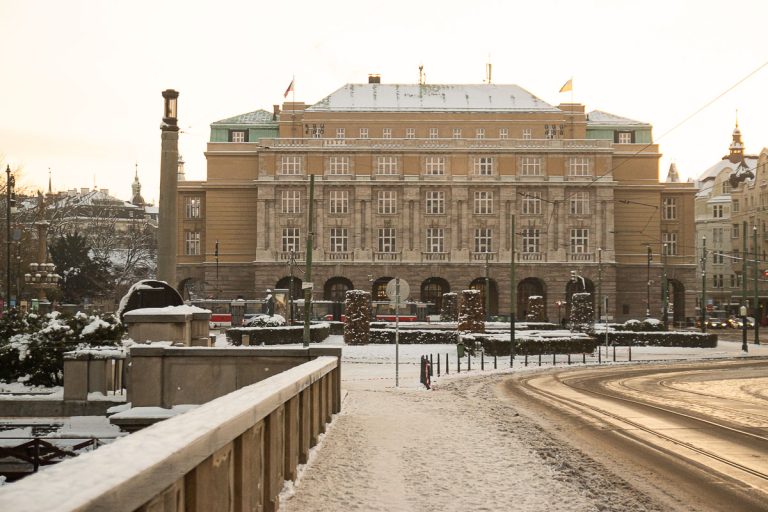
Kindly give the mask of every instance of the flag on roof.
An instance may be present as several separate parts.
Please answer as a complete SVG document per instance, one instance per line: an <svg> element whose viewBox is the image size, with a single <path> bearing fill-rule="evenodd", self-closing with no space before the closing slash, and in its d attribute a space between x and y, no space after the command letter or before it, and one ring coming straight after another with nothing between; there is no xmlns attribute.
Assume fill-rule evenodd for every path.
<svg viewBox="0 0 768 512"><path fill-rule="evenodd" d="M287 97L290 92L294 91L294 83L295 79L292 79L292 80L289 85L284 94L284 98Z"/></svg>
<svg viewBox="0 0 768 512"><path fill-rule="evenodd" d="M570 91L572 91L572 79L569 79L560 89L559 93Z"/></svg>

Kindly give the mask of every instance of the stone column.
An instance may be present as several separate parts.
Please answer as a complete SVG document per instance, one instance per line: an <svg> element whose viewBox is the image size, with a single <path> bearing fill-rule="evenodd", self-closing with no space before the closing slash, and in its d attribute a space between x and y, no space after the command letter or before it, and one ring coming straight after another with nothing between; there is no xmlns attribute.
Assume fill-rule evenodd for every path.
<svg viewBox="0 0 768 512"><path fill-rule="evenodd" d="M176 101L179 92L172 90L165 90L163 94L166 106L161 129L161 150L159 212L158 254L158 279L166 282L173 287L177 287L176 276L177 236L177 191L178 169L178 129L176 115Z"/></svg>

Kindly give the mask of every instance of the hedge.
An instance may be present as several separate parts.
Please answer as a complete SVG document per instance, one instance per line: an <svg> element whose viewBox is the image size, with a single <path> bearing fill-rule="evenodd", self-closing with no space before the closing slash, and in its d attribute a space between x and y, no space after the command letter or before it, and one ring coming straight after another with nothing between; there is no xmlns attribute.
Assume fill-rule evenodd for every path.
<svg viewBox="0 0 768 512"><path fill-rule="evenodd" d="M592 353L599 344L598 339L574 332L572 336L564 336L520 335L515 337L515 355L573 354ZM469 351L474 352L482 348L485 354L492 356L508 356L510 352L510 340L508 334L503 336L496 334L469 334L462 336L462 342Z"/></svg>
<svg viewBox="0 0 768 512"><path fill-rule="evenodd" d="M266 327L241 327L231 328L226 330L226 337L235 345L242 345L242 335L247 333L250 337L249 345L271 345L298 344L303 342L303 335L304 327L300 325L298 326ZM310 325L310 343L318 343L324 341L330 335L330 327L326 322Z"/></svg>
<svg viewBox="0 0 768 512"><path fill-rule="evenodd" d="M456 330L421 330L400 330L398 342L402 344L456 344ZM395 344L395 329L371 329L370 331L370 342L376 344Z"/></svg>
<svg viewBox="0 0 768 512"><path fill-rule="evenodd" d="M619 346L650 346L671 347L694 348L713 348L717 347L718 338L716 334L710 334L690 332L633 332L619 331L619 332L608 332L608 343ZM605 335L598 335L604 343Z"/></svg>

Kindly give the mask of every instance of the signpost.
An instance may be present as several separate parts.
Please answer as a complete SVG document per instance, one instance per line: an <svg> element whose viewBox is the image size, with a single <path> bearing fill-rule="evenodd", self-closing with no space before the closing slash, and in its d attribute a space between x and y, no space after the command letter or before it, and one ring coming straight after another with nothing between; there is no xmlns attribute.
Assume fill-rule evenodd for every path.
<svg viewBox="0 0 768 512"><path fill-rule="evenodd" d="M395 309L395 321L396 325L395 338L395 342L396 352L395 356L396 362L396 387L399 387L399 309L401 298L406 300L409 296L410 290L409 284L406 281L399 278L394 278L388 282L386 289L387 296L390 298Z"/></svg>

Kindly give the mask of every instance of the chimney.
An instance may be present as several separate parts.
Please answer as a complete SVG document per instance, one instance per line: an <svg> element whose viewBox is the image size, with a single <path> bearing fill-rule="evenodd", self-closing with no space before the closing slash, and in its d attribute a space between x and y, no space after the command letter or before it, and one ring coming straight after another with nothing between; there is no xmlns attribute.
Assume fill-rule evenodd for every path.
<svg viewBox="0 0 768 512"><path fill-rule="evenodd" d="M273 115L272 120L275 121L276 121L280 113L280 105L273 105Z"/></svg>
<svg viewBox="0 0 768 512"><path fill-rule="evenodd" d="M381 82L381 78L380 74L369 74L368 77L368 83L371 84L380 84Z"/></svg>

